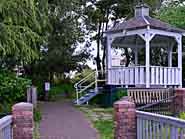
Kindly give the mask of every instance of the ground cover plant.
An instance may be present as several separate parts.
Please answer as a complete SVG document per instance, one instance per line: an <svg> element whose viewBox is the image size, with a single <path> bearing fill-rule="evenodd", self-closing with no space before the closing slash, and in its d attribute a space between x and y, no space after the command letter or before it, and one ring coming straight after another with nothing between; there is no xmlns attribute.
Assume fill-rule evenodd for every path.
<svg viewBox="0 0 185 139"><path fill-rule="evenodd" d="M100 135L100 139L113 139L114 137L114 129L113 112L113 108L101 108L97 106L85 106L87 107L83 106L85 107L78 107L87 117L91 121L94 128L98 131Z"/></svg>

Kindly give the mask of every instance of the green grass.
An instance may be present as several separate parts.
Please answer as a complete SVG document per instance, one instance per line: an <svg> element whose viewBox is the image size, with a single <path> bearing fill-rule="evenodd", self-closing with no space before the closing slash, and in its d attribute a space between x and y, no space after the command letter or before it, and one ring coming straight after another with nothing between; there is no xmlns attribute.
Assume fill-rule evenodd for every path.
<svg viewBox="0 0 185 139"><path fill-rule="evenodd" d="M113 112L113 108L102 108L95 106L89 106L85 107L78 107L88 118L89 119L90 119L94 128L96 128L100 135L100 139L113 139L114 137L114 129Z"/></svg>
<svg viewBox="0 0 185 139"><path fill-rule="evenodd" d="M42 119L42 116L39 106L36 108L34 108L34 133L33 131L34 135L33 133L33 139L40 139L39 126Z"/></svg>
<svg viewBox="0 0 185 139"><path fill-rule="evenodd" d="M113 134L114 130L113 132L114 126L113 121L111 120L96 120L98 121L94 121L93 124L95 128L99 131L101 138L102 139L113 139L114 137L114 132Z"/></svg>

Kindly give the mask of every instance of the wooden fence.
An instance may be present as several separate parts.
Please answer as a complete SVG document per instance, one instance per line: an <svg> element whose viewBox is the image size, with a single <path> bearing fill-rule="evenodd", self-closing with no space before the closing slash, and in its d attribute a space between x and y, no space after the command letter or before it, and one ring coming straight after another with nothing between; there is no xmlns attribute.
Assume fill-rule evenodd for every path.
<svg viewBox="0 0 185 139"><path fill-rule="evenodd" d="M137 139L185 139L185 120L182 120L177 118L151 113L139 111L136 111L137 123Z"/></svg>
<svg viewBox="0 0 185 139"><path fill-rule="evenodd" d="M174 92L173 89L164 89L166 88L162 89L163 88L155 89L131 89L129 88L127 92L128 92L128 96L129 96L133 99L134 103L138 106L147 105L145 104L150 104L161 101L162 100L168 99L169 98L173 96L174 96Z"/></svg>
<svg viewBox="0 0 185 139"><path fill-rule="evenodd" d="M0 120L0 139L12 139L12 116L6 116L1 119Z"/></svg>
<svg viewBox="0 0 185 139"><path fill-rule="evenodd" d="M137 108L137 110L148 112L150 112L163 115L174 116L178 114L179 113L176 113L174 105L174 100L176 96L172 96L166 99L161 100L157 102L151 103L153 104L148 104Z"/></svg>

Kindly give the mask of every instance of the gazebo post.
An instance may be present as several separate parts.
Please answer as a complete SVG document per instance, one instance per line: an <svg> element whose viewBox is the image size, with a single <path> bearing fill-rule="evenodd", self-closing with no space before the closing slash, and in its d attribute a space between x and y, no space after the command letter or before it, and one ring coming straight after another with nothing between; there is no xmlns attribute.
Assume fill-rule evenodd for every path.
<svg viewBox="0 0 185 139"><path fill-rule="evenodd" d="M107 64L108 81L108 83L109 83L111 79L109 78L112 77L108 74L110 73L109 70L112 66L112 58L111 47L113 39L109 34L107 37L107 52L106 50L107 56L106 55L107 61L106 59L107 63L106 66Z"/></svg>
<svg viewBox="0 0 185 139"><path fill-rule="evenodd" d="M168 67L172 67L172 51L173 45L169 45L168 48Z"/></svg>
<svg viewBox="0 0 185 139"><path fill-rule="evenodd" d="M179 77L180 83L179 87L182 87L182 37L180 34L177 38L176 36L176 40L178 45L178 68L180 69L179 72Z"/></svg>
<svg viewBox="0 0 185 139"><path fill-rule="evenodd" d="M145 59L146 73L146 88L149 88L150 86L150 35L147 31L145 34L145 56L146 54Z"/></svg>
<svg viewBox="0 0 185 139"><path fill-rule="evenodd" d="M138 48L135 48L134 51L134 57L135 63L134 63L137 67L138 63Z"/></svg>

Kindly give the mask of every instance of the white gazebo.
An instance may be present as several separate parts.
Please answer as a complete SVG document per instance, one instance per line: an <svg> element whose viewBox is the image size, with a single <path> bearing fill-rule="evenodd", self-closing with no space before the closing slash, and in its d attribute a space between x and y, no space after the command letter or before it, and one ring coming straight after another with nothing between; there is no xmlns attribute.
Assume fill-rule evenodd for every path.
<svg viewBox="0 0 185 139"><path fill-rule="evenodd" d="M140 87L152 88L153 87L166 87L170 86L177 87L182 87L182 36L185 35L185 30L174 27L168 24L153 18L149 17L149 8L146 4L141 4L135 7L135 16L127 21L116 25L112 28L106 32L107 42L107 85L123 85L127 87L131 86ZM113 66L112 59L112 55L111 50L113 47L126 48L130 48L134 53L135 61L134 66L127 67L121 66ZM151 49L155 49L157 47L164 48L168 56L168 64L165 66L157 65L151 65L152 60L150 55ZM145 65L139 65L138 60L138 54L143 47L145 50ZM176 48L178 56L178 61L176 64L172 63L173 53L174 48Z"/></svg>

